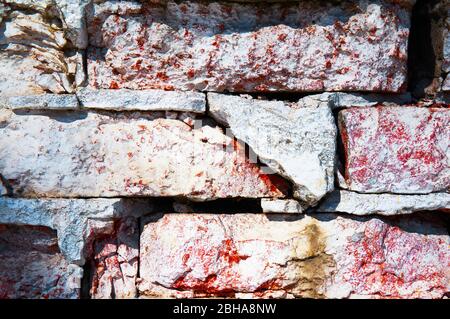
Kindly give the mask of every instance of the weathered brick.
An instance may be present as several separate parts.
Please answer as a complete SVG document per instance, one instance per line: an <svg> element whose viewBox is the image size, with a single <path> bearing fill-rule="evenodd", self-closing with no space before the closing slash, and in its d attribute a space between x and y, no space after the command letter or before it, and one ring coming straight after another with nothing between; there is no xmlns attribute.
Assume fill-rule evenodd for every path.
<svg viewBox="0 0 450 319"><path fill-rule="evenodd" d="M73 94L38 94L40 95L18 96L5 97L1 98L0 96L0 108L3 108L15 110L20 110L24 109L33 110L76 110L79 106L77 97Z"/></svg>
<svg viewBox="0 0 450 319"><path fill-rule="evenodd" d="M392 1L377 0L369 2L309 2L266 4L263 11L259 4L251 4L216 2L164 1L164 4L140 3L128 1L118 3L110 1L94 4L88 15L88 25L91 47L88 53L88 70L90 86L94 88L120 88L141 89L154 88L190 90L231 91L333 91L338 90L359 91L396 92L404 91L406 87L406 67L410 9L410 1Z"/></svg>
<svg viewBox="0 0 450 319"><path fill-rule="evenodd" d="M43 94L47 92L58 93L73 92L74 86L81 84L85 78L82 54L77 50L87 45L87 36L84 24L82 4L86 0L76 0L70 1L60 0L56 2L52 1L25 1L5 0L0 6L0 27L2 31L0 39L0 97Z"/></svg>
<svg viewBox="0 0 450 319"><path fill-rule="evenodd" d="M103 109L107 110L124 111L140 110L145 111L178 111L200 113L206 112L206 98L203 93L193 92L166 91L162 90L148 90L136 91L124 89L114 90L92 90L83 88L76 93L82 107L87 108Z"/></svg>
<svg viewBox="0 0 450 319"><path fill-rule="evenodd" d="M386 192L412 194L421 194L448 190L450 183L450 169L449 164L450 152L450 108L428 108L411 106L403 107L350 108L339 112L339 124L346 157L345 178L348 188L353 191L372 193Z"/></svg>
<svg viewBox="0 0 450 319"><path fill-rule="evenodd" d="M0 299L24 298L28 299L35 298L43 299L66 298L79 298L83 271L81 267L68 263L59 250L55 231L45 227L8 225L0 224Z"/></svg>
<svg viewBox="0 0 450 319"><path fill-rule="evenodd" d="M314 204L334 188L334 173L336 142L336 128L335 121L330 109L327 105L321 106L319 102L310 104L306 107L301 107L297 104L278 101L267 101L215 93L208 93L209 114L219 121L229 126L232 133L240 140L248 144L261 161L273 170L293 182L293 196L309 204Z"/></svg>
<svg viewBox="0 0 450 319"><path fill-rule="evenodd" d="M14 194L24 196L67 197L159 196L184 196L200 200L207 200L226 197L282 197L287 188L286 183L276 176L263 173L257 165L250 162L233 138L225 135L220 128L204 124L197 128L193 128L181 120L169 119L158 113L144 114L136 113L128 114L74 113L38 114L26 113L16 114L9 110L0 110L0 173Z"/></svg>
<svg viewBox="0 0 450 319"><path fill-rule="evenodd" d="M205 297L209 296L248 297L328 297L332 298L355 297L378 298L442 298L449 290L449 236L442 221L425 220L420 216L388 221L378 218L351 218L325 214L300 216L280 215L276 219L260 214L219 215L203 214L167 214L159 218L154 217L144 222L140 250L140 282L137 287L143 295L157 297Z"/></svg>

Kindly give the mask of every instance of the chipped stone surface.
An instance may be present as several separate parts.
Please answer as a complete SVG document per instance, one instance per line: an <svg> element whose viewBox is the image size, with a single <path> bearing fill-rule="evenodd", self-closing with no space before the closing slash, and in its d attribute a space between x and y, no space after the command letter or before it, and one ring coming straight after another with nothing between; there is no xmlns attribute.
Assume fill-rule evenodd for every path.
<svg viewBox="0 0 450 319"><path fill-rule="evenodd" d="M407 195L385 194L363 194L343 190L336 191L329 195L317 210L320 212L342 212L357 215L367 215L371 214L388 215L407 214L418 211L450 210L450 194L446 193L435 193L423 195Z"/></svg>
<svg viewBox="0 0 450 319"><path fill-rule="evenodd" d="M369 193L377 193L384 192L410 194L421 194L448 190L450 183L450 169L449 165L450 151L449 145L450 141L450 109L446 108L411 107L354 108L341 111L339 115L339 121L341 136L345 147L346 165L345 179L350 190Z"/></svg>
<svg viewBox="0 0 450 319"><path fill-rule="evenodd" d="M40 95L21 96L17 96L2 98L0 96L0 108L3 108L16 110L20 109L41 110L72 110L78 108L78 100L76 96L72 94L42 94Z"/></svg>
<svg viewBox="0 0 450 319"><path fill-rule="evenodd" d="M324 2L303 2L284 4L267 4L265 11L260 9L260 4L191 2L187 1L180 2L170 1L163 5L127 1L119 3L111 1L94 4L88 15L88 29L91 48L88 53L88 65L89 85L94 88L114 88L144 89L153 88L191 90L251 92L284 91L310 92L315 91L357 91L400 92L406 89L406 68L410 13L410 5L396 1L375 0L369 3L365 1L332 3Z"/></svg>
<svg viewBox="0 0 450 319"><path fill-rule="evenodd" d="M94 256L92 264L92 273L90 294L93 299L125 299L137 297L136 280L138 271L139 251L139 226L136 218L129 217L116 222L115 227L115 231L111 234L97 239L94 244Z"/></svg>
<svg viewBox="0 0 450 319"><path fill-rule="evenodd" d="M204 297L217 296L240 297L304 297L355 298L359 297L374 298L442 298L449 290L449 237L443 222L426 220L419 216L387 222L380 218L346 218L334 215L301 215L295 218L291 215L274 219L261 214L216 215L210 214L167 214L159 217L153 217L145 222L141 236L140 259L140 281L138 288L143 295L154 297Z"/></svg>
<svg viewBox="0 0 450 319"><path fill-rule="evenodd" d="M85 9L88 4L92 3L92 0L16 0L2 0L3 12L5 16L12 11L27 11L50 17L52 20L51 29L60 24L59 28L61 28L64 32L64 37L69 41L68 46L80 49L84 49L88 46L87 31L85 21Z"/></svg>
<svg viewBox="0 0 450 319"><path fill-rule="evenodd" d="M257 165L250 163L233 139L223 134L220 128L205 125L194 129L180 120L167 119L157 114L103 114L92 112L85 113L31 114L16 114L8 110L0 110L0 173L8 183L13 193L20 196L67 197L159 196L183 196L198 200L207 200L226 197L283 197L287 186L284 181L263 173Z"/></svg>
<svg viewBox="0 0 450 319"><path fill-rule="evenodd" d="M79 298L83 271L81 267L68 263L60 252L58 246L55 231L45 227L8 225L0 224L0 299L11 299L21 298L32 299Z"/></svg>
<svg viewBox="0 0 450 319"><path fill-rule="evenodd" d="M303 211L301 204L299 202L295 200L291 200L287 199L288 200L278 199L267 199L263 198L265 199L261 199L261 206L263 213L302 213Z"/></svg>
<svg viewBox="0 0 450 319"><path fill-rule="evenodd" d="M77 94L82 106L86 108L92 108L122 111L132 110L155 111L169 110L174 111L201 113L206 112L206 97L203 93L156 90L135 91L126 89L114 90L101 90L81 89Z"/></svg>
<svg viewBox="0 0 450 319"><path fill-rule="evenodd" d="M154 211L148 201L140 200L110 199L23 199L3 197L0 200L0 224L8 224L38 226L44 226L56 230L58 234L58 245L62 253L69 263L84 264L86 255L90 254L89 248L89 244L95 237L104 234L111 234L114 229L114 220L126 216L133 216L133 214L143 214Z"/></svg>
<svg viewBox="0 0 450 319"><path fill-rule="evenodd" d="M52 1L7 1L3 5L3 18L0 22L0 26L3 30L0 37L0 96L2 97L43 94L47 92L58 93L73 92L74 86L81 84L84 80L83 59L82 54L74 47L70 49L69 39L75 40L78 36L76 29L70 29L70 23L76 24L76 20L62 14L77 11L76 7L80 1L72 0L68 1L60 1L60 7Z"/></svg>
<svg viewBox="0 0 450 319"><path fill-rule="evenodd" d="M318 106L305 108L279 101L264 101L214 93L208 93L209 112L215 119L228 125L232 133L240 140L248 144L260 160L276 172L292 181L294 185L294 196L310 204L315 203L334 187L334 173L336 129L331 111L328 106Z"/></svg>

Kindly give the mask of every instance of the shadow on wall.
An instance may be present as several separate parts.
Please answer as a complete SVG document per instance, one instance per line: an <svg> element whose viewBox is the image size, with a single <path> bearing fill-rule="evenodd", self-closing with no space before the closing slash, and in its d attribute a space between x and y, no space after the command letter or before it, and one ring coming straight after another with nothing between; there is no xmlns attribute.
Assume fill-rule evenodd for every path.
<svg viewBox="0 0 450 319"><path fill-rule="evenodd" d="M189 26L191 30L195 30L201 32L206 31L207 35L253 32L265 27L276 26L282 24L294 28L305 28L311 25L322 26L329 26L337 22L346 23L351 16L365 10L365 4L360 9L353 1L345 0L311 0L298 3L287 2L283 3L265 3L263 7L256 3L244 3L196 2L194 6L189 2L181 3L171 2L164 4L159 4L144 3L142 9L136 15L134 19L145 19L147 24L160 23L167 25L176 30L182 27ZM304 15L302 10L298 10L299 6L308 11L309 15ZM185 18L186 14L191 16L188 23ZM206 22L204 16L209 16ZM211 28L214 24L218 28ZM132 12L129 16L135 16ZM323 12L327 11L326 16Z"/></svg>
<svg viewBox="0 0 450 319"><path fill-rule="evenodd" d="M442 25L446 22L442 15L446 15L446 10L440 8L444 5L445 1L435 0L418 0L413 8L408 50L408 91L412 92L414 97L419 98L433 95L439 88L439 80L442 60L438 57L442 57L443 48Z"/></svg>

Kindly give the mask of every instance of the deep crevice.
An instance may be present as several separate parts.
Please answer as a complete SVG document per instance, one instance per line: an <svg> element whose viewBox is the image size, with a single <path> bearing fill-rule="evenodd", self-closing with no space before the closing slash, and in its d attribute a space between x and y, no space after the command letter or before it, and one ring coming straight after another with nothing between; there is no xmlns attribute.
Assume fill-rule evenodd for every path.
<svg viewBox="0 0 450 319"><path fill-rule="evenodd" d="M249 213L262 213L261 203L261 199L241 198L231 198L227 199L217 199L212 201L204 202L195 202L187 200L175 200L173 210L178 213L216 213L220 214Z"/></svg>
<svg viewBox="0 0 450 319"><path fill-rule="evenodd" d="M91 299L90 291L91 287L92 279L92 272L91 274L92 266L93 261L89 258L90 259L86 259L86 261L84 265L83 266L83 277L81 281L81 285L80 294L81 299Z"/></svg>
<svg viewBox="0 0 450 319"><path fill-rule="evenodd" d="M408 45L408 89L415 98L433 98L439 89L439 78L441 74L442 55L443 49L442 31L445 20L446 10L443 9L445 1L435 0L418 0L414 6L412 12L410 33Z"/></svg>

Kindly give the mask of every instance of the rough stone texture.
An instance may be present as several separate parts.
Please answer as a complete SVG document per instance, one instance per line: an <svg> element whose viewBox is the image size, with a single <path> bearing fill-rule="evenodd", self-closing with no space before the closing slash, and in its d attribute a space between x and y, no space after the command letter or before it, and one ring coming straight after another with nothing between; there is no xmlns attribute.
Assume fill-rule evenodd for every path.
<svg viewBox="0 0 450 319"><path fill-rule="evenodd" d="M136 281L138 271L139 251L139 226L137 221L134 217L130 217L117 222L113 233L102 238L98 238L94 244L94 259L91 267L93 275L91 281L91 289L90 294L93 299L107 299L114 298L118 299L133 298L137 296Z"/></svg>
<svg viewBox="0 0 450 319"><path fill-rule="evenodd" d="M50 0L42 1L8 1L2 1L0 27L3 31L0 35L0 96L34 95L49 92L56 93L73 92L74 86L82 83L85 78L83 67L82 54L69 43L72 39L75 44L83 44L81 26L76 24L82 24L80 4L81 0L58 1L58 4Z"/></svg>
<svg viewBox="0 0 450 319"><path fill-rule="evenodd" d="M263 174L257 165L250 163L233 139L223 134L219 128L205 125L195 129L181 121L163 118L155 114L101 114L92 112L45 115L25 113L17 115L9 110L0 110L0 173L14 194L23 196L62 197L164 196L184 196L199 200L207 200L226 197L282 197L288 186L276 176Z"/></svg>
<svg viewBox="0 0 450 319"><path fill-rule="evenodd" d="M286 4L266 4L264 11L259 4L213 3L184 1L180 3L169 1L164 5L126 1L119 4L111 1L95 4L88 14L88 29L91 48L88 53L88 65L89 85L94 88L118 88L141 89L153 88L191 90L248 92L255 91L359 91L400 92L406 90L406 67L410 12L410 4L374 0L369 3L365 1L331 3L306 1Z"/></svg>
<svg viewBox="0 0 450 319"><path fill-rule="evenodd" d="M84 18L85 16L85 8L92 0L15 0L2 0L2 9L0 9L0 16L5 19L11 11L29 11L43 15L53 19L50 29L54 29L58 24L61 24L60 29L64 32L64 36L68 41L68 46L73 48L84 49L88 46L88 40L87 31Z"/></svg>
<svg viewBox="0 0 450 319"><path fill-rule="evenodd" d="M249 145L263 163L267 164L271 169L294 182L294 196L310 204L315 203L334 187L334 173L336 129L331 111L327 106L298 107L294 104L290 104L278 101L264 101L212 93L208 93L209 112L215 119L228 125L231 131L236 137Z"/></svg>
<svg viewBox="0 0 450 319"><path fill-rule="evenodd" d="M450 6L447 11L447 18L445 24L446 28L445 26L443 33L443 55L442 70L445 75L444 81L442 86L442 90L447 92L450 91L450 75L449 77L450 71Z"/></svg>
<svg viewBox="0 0 450 319"><path fill-rule="evenodd" d="M123 89L119 90L99 90L81 89L77 94L82 106L86 108L92 108L113 110L120 111L134 110L155 111L167 110L189 112L202 113L206 111L206 99L204 94L192 92L183 92L156 90L136 91Z"/></svg>
<svg viewBox="0 0 450 319"><path fill-rule="evenodd" d="M301 204L298 201L294 200L266 199L261 199L261 206L263 213L302 213L303 211Z"/></svg>
<svg viewBox="0 0 450 319"><path fill-rule="evenodd" d="M159 219L154 217L146 222L141 235L140 254L140 281L138 288L143 295L155 297L204 297L211 296L250 297L276 297L383 298L440 298L449 292L449 236L443 223L424 220L419 217L387 221L377 218L363 218L353 219L329 215L301 215L297 217L290 215L273 219L261 214L218 215L198 214L166 214Z"/></svg>
<svg viewBox="0 0 450 319"><path fill-rule="evenodd" d="M0 201L0 224L10 224L48 227L57 231L59 248L68 262L83 265L86 256L90 255L90 244L97 236L114 233L114 219L152 212L154 208L146 200L102 199L21 199L2 197Z"/></svg>
<svg viewBox="0 0 450 319"><path fill-rule="evenodd" d="M381 105L399 105L412 103L412 98L410 93L392 95L378 94L366 94L354 93L334 92L330 93L329 92L320 94L308 95L299 99L297 103L298 107L308 107L327 106L334 110L335 109L354 107L365 107Z"/></svg>
<svg viewBox="0 0 450 319"><path fill-rule="evenodd" d="M20 96L16 96L10 97L0 98L0 108L3 108L17 110L21 109L40 110L71 110L79 108L77 96L70 94L40 94L42 95Z"/></svg>
<svg viewBox="0 0 450 319"><path fill-rule="evenodd" d="M345 191L336 191L329 195L323 203L318 208L318 212L341 212L358 215L366 215L371 214L388 215L407 214L418 211L450 210L450 194L446 193L435 193L423 195L407 195L385 194L360 194L355 192Z"/></svg>
<svg viewBox="0 0 450 319"><path fill-rule="evenodd" d="M450 24L448 0L420 1L412 11L414 0L296 1L284 0L189 1L183 0L0 0L0 298L77 298L89 294L93 299L176 297L296 298L448 298L450 294L450 238L449 233L450 191ZM338 121L343 144L336 139ZM227 95L218 93L248 93L253 95Z"/></svg>
<svg viewBox="0 0 450 319"><path fill-rule="evenodd" d="M391 107L377 107L375 108L355 108L344 110L339 113L339 123L341 135L345 147L346 165L345 179L350 190L361 192L374 193L385 192L411 194L421 194L448 190L450 183L450 169L449 165L450 151L450 108Z"/></svg>
<svg viewBox="0 0 450 319"><path fill-rule="evenodd" d="M80 294L81 279L83 274L82 268L76 265L70 264L63 257L58 248L56 236L56 232L46 227L7 225L0 224L0 299L24 298L28 299L35 298L43 299L66 298L78 298Z"/></svg>

